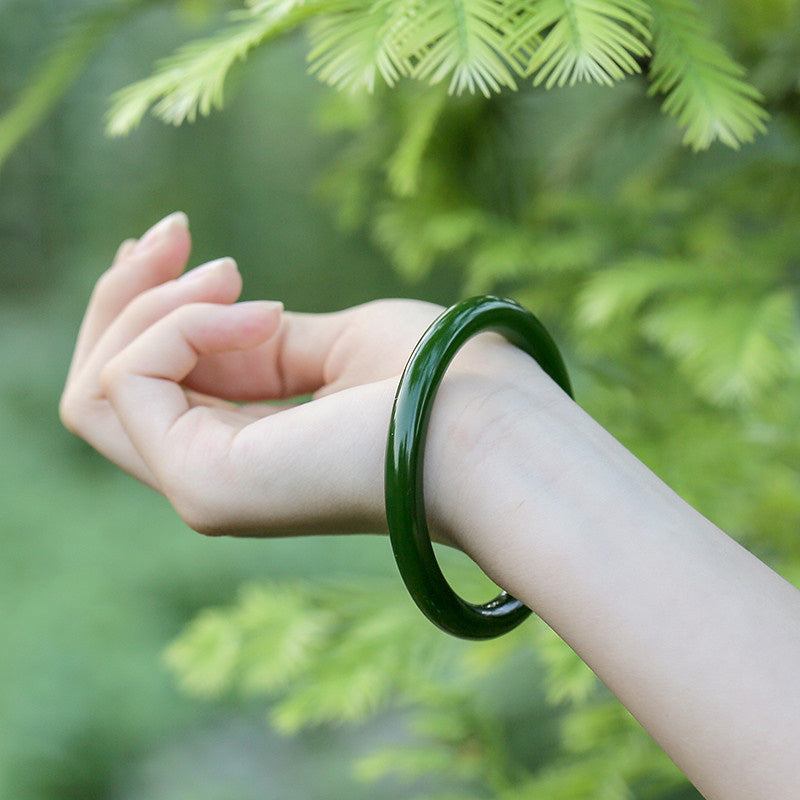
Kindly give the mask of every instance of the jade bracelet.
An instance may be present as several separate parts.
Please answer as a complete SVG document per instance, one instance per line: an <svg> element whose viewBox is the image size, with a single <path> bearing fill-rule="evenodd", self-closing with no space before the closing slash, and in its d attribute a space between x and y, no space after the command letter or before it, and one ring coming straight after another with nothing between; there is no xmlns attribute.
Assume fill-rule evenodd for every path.
<svg viewBox="0 0 800 800"><path fill-rule="evenodd" d="M553 340L535 316L513 301L484 295L466 300L446 310L433 322L415 348L400 379L390 421L385 471L385 498L387 519L393 552L404 583L419 608L433 623L446 632L467 639L488 639L510 631L531 613L525 605L503 590L489 602L478 605L465 601L449 585L436 560L426 521L423 491L423 462L427 429L437 390L452 359L468 339L481 332L490 331L498 333L534 358L548 375L572 397L572 391L565 365Z"/></svg>

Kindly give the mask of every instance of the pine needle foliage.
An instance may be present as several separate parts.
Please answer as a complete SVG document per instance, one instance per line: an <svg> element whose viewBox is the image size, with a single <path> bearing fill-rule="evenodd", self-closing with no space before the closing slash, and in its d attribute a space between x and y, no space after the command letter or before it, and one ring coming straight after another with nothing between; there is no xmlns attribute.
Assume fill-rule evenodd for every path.
<svg viewBox="0 0 800 800"><path fill-rule="evenodd" d="M738 47L749 52L775 122L770 131L747 148L696 154L684 148L655 104L640 102L647 89L633 83L602 93L583 85L563 94L523 85L515 95L449 97L444 84L428 87L402 80L391 90L328 96L322 117L344 142L318 191L344 226L365 231L409 281L450 269L462 276L464 293L492 292L510 295L534 310L554 332L567 357L580 403L685 499L800 586L800 332L797 255L800 251L800 122L796 100L796 9L788 7L753 27L742 24ZM533 619L512 634L492 642L469 644L442 636L422 619L397 586L381 589L381 608L365 608L353 586L330 592L297 582L292 625L272 617L285 611L285 587L258 587L259 624L246 632L239 616L248 602L212 612L214 648L202 634L202 615L177 643L171 664L183 681L203 674L207 693L252 690L273 700L272 722L287 731L320 724L354 724L387 712L401 715L409 738L389 747L373 747L353 767L363 780L408 782L410 798L418 782L436 776L438 788L423 796L467 800L545 800L549 798L667 800L699 798L675 767L576 655L547 626ZM258 661L266 672L259 682L247 676ZM675 14L689 8L679 2L660 5ZM677 83L697 81L690 71L675 74ZM655 26L656 3L640 23Z"/></svg>
<svg viewBox="0 0 800 800"><path fill-rule="evenodd" d="M650 72L652 84L650 92L668 95L663 105L664 111L676 118L685 131L684 142L697 150L705 149L716 140L736 149L741 142L751 141L755 132L763 132L766 113L759 104L763 99L760 93L742 79L745 70L733 61L719 43L710 38L707 26L700 18L695 7L687 0L654 0L651 4L653 11L654 54Z"/></svg>
<svg viewBox="0 0 800 800"><path fill-rule="evenodd" d="M542 84L549 88L582 82L592 82L609 86L628 75L640 72L639 59L650 55L649 43L651 36L648 26L650 12L646 4L637 0L619 0L607 3L597 3L592 0L544 0L532 5L530 16L517 36L527 42L538 40L540 44L527 65L527 72L534 75L534 85Z"/></svg>
<svg viewBox="0 0 800 800"><path fill-rule="evenodd" d="M185 45L173 55L159 62L153 75L120 91L114 95L109 113L108 134L122 135L138 124L151 105L155 114L165 122L176 125L194 121L198 114L205 116L222 107L224 83L229 72L236 62L244 59L253 48L292 29L300 22L314 13L315 5L286 2L277 7L264 8L260 14L254 12L234 15L236 23L215 36Z"/></svg>
<svg viewBox="0 0 800 800"><path fill-rule="evenodd" d="M108 128L113 135L130 132L150 107L159 118L176 125L221 107L226 73L256 47L299 28L307 30L310 42L309 67L321 80L339 89L374 91L380 82L394 88L403 79L446 85L450 94L475 93L488 97L528 83L552 88L584 82L610 86L645 70L653 93L665 94L664 110L683 126L686 145L703 150L716 140L735 148L765 128L760 94L742 78L744 71L713 36L690 0L412 0L250 0L246 8L232 14L233 24L216 35L187 45L157 64L153 75L119 92L112 100Z"/></svg>

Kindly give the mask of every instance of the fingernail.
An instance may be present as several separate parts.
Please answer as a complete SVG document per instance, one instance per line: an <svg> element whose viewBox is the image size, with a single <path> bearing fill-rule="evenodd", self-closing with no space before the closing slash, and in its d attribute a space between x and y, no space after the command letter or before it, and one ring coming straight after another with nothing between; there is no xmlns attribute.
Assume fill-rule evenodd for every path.
<svg viewBox="0 0 800 800"><path fill-rule="evenodd" d="M231 266L237 268L236 262L231 257L223 257L197 267L181 275L178 280L181 282L190 283L201 280L210 274L223 268Z"/></svg>
<svg viewBox="0 0 800 800"><path fill-rule="evenodd" d="M149 249L160 242L169 232L175 224L188 230L188 218L184 212L174 212L161 220L153 226L140 238L135 247L133 252L139 254Z"/></svg>

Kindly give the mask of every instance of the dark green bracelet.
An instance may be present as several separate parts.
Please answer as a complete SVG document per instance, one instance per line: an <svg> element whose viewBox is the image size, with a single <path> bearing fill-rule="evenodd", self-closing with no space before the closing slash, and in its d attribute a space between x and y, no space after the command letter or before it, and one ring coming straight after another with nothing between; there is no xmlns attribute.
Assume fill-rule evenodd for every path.
<svg viewBox="0 0 800 800"><path fill-rule="evenodd" d="M411 355L399 383L390 421L385 473L385 503L391 543L401 575L416 604L431 621L446 632L466 639L483 639L495 637L511 630L530 614L530 609L504 591L487 603L475 605L464 600L452 589L442 573L434 553L426 521L423 491L423 461L427 428L437 390L450 363L462 345L475 334L485 331L497 332L533 357L550 377L572 397L570 381L563 361L553 340L535 316L513 301L484 295L464 301L443 312L428 329Z"/></svg>

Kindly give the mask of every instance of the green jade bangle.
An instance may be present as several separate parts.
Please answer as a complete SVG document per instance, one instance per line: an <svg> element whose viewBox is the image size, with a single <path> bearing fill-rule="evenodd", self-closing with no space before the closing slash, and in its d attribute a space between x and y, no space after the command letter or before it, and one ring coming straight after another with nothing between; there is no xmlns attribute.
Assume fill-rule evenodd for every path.
<svg viewBox="0 0 800 800"><path fill-rule="evenodd" d="M572 397L572 391L565 365L553 340L535 316L513 301L489 296L482 296L463 301L443 312L427 330L410 357L399 383L390 421L385 472L385 504L390 537L396 562L406 586L419 608L433 623L446 632L465 639L488 639L510 631L532 613L525 605L503 590L489 602L477 605L465 601L449 585L436 560L426 521L423 491L423 465L426 434L437 390L452 359L468 339L481 332L490 331L498 333L534 358L548 375Z"/></svg>

